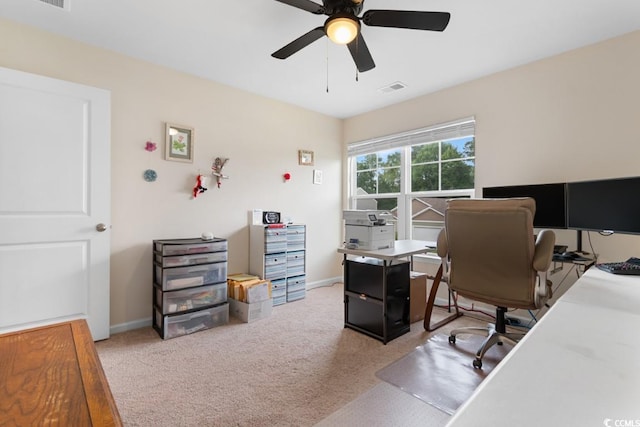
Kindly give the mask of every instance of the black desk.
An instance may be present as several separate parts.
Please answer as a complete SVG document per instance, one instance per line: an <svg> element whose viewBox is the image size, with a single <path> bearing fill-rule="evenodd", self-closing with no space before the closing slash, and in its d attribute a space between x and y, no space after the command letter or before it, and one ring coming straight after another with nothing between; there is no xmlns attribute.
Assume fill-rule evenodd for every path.
<svg viewBox="0 0 640 427"><path fill-rule="evenodd" d="M592 257L588 255L582 256L581 258L575 259L576 258L563 257L558 254L554 254L552 258L553 265L549 272L551 274L555 273L562 270L562 264L570 264L576 268L577 275L579 276L595 264L596 260Z"/></svg>
<svg viewBox="0 0 640 427"><path fill-rule="evenodd" d="M339 248L338 252L344 254L344 298L345 322L344 326L380 340L385 344L389 341L408 332L410 328L409 312L410 308L409 292L410 276L413 255L426 253L434 250L435 242L411 240L399 240L394 243L394 248L366 251L367 250Z"/></svg>

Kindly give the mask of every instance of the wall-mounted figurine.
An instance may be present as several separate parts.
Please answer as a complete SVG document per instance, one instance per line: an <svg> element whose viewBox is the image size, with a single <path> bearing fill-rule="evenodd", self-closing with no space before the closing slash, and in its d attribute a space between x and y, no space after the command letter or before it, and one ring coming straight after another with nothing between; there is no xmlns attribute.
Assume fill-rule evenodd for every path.
<svg viewBox="0 0 640 427"><path fill-rule="evenodd" d="M193 189L193 197L196 198L199 194L204 193L207 189L207 183L208 177L203 175L198 174L196 180L196 184Z"/></svg>
<svg viewBox="0 0 640 427"><path fill-rule="evenodd" d="M230 177L222 174L222 170L225 165L228 161L229 159L228 158L224 159L217 157L214 161L213 165L212 166L212 175L216 177L217 185L218 188L220 188L222 179L227 179Z"/></svg>

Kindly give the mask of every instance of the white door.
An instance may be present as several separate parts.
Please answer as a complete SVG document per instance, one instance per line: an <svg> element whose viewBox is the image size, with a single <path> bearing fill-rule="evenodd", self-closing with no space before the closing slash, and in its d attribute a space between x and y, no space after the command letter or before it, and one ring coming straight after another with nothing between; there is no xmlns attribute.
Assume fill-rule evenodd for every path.
<svg viewBox="0 0 640 427"><path fill-rule="evenodd" d="M110 95L108 91L0 67L0 333L78 318L86 318L95 341L109 337L110 176Z"/></svg>

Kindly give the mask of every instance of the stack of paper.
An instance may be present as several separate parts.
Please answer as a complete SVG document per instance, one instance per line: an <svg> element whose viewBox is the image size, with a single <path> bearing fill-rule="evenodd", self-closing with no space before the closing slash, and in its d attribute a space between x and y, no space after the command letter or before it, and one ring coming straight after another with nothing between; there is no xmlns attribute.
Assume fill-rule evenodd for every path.
<svg viewBox="0 0 640 427"><path fill-rule="evenodd" d="M245 274L234 274L229 276L227 281L228 287L228 294L230 298L247 303L255 303L271 299L271 281L261 279L257 276Z"/></svg>

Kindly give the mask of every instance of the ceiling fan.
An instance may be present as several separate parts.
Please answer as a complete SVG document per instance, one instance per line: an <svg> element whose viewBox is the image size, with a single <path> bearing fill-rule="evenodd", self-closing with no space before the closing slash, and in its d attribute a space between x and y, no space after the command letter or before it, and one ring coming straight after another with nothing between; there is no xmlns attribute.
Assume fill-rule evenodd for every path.
<svg viewBox="0 0 640 427"><path fill-rule="evenodd" d="M375 64L361 33L361 22L368 26L388 27L436 31L443 31L448 25L450 18L450 12L434 12L387 10L367 10L362 17L358 17L363 8L364 0L322 0L322 6L310 0L275 0L318 15L323 14L329 16L324 25L313 29L272 54L273 58L285 59L322 37L326 35L334 42L338 44L346 44L352 56L358 71L363 72L373 69Z"/></svg>

